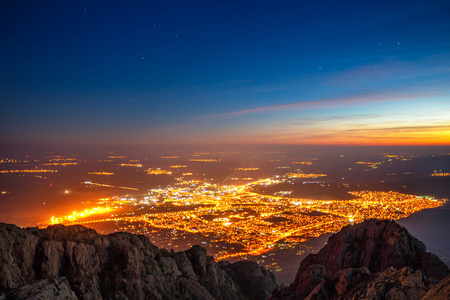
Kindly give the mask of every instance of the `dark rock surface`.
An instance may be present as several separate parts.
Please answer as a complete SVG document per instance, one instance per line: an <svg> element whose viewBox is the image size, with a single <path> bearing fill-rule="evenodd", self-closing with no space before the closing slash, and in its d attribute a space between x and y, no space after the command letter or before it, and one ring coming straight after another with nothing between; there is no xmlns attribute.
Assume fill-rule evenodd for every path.
<svg viewBox="0 0 450 300"><path fill-rule="evenodd" d="M9 298L20 299L43 299L66 300L73 300L78 299L75 294L70 288L70 286L65 277L60 277L53 280L44 279L33 282L32 284L23 286L18 289L17 288Z"/></svg>
<svg viewBox="0 0 450 300"><path fill-rule="evenodd" d="M325 289L332 298L350 299L354 300L361 299L408 299L412 300L417 299L421 299L429 289L432 283L423 276L421 270L414 271L409 267L405 267L399 270L390 267L378 276L371 276L370 272L366 269L365 274L361 275L360 271L352 269L341 270L335 280L331 281L331 285L323 285L315 290ZM307 297L312 299L316 296L314 291Z"/></svg>
<svg viewBox="0 0 450 300"><path fill-rule="evenodd" d="M448 267L436 256L426 251L425 245L409 234L407 230L393 221L368 220L360 224L346 226L338 233L330 237L327 244L316 254L311 254L302 261L294 282L288 289L274 291L273 299L421 299L439 281L450 274ZM441 290L448 289L448 285L442 287Z"/></svg>
<svg viewBox="0 0 450 300"><path fill-rule="evenodd" d="M360 224L347 226L329 238L328 243L316 254L307 256L301 264L294 282L288 287L277 287L272 273L254 262L242 261L233 264L224 261L216 263L213 257L207 255L206 249L198 246L176 253L157 248L144 236L120 232L104 236L82 226L51 226L46 229L26 228L0 223L0 299L218 299L267 299L272 294L271 299L399 299L412 300L450 299L450 272L447 266L434 255L426 251L424 244L410 235L406 229L392 221L369 220Z"/></svg>
<svg viewBox="0 0 450 300"><path fill-rule="evenodd" d="M263 267L259 266L256 262L250 261L239 261L232 264L228 262L219 262L219 266L226 272L241 289L244 295L250 299L268 299L276 288L274 275L269 271Z"/></svg>
<svg viewBox="0 0 450 300"><path fill-rule="evenodd" d="M443 300L450 299L450 275L440 281L439 283L432 287L422 299L425 300Z"/></svg>
<svg viewBox="0 0 450 300"><path fill-rule="evenodd" d="M175 253L153 246L147 237L122 232L104 236L82 226L70 226L54 225L46 229L22 228L12 225L0 223L0 299L159 299L266 299L276 287L273 274L254 263L217 264L212 257L207 255L206 250L198 245L188 250Z"/></svg>

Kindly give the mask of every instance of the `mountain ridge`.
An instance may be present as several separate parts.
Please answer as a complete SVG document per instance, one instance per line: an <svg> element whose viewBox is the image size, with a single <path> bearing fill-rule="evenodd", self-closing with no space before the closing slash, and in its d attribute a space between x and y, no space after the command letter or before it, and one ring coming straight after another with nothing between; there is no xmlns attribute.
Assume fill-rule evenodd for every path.
<svg viewBox="0 0 450 300"><path fill-rule="evenodd" d="M371 219L358 224L348 225L329 238L327 243L318 253L308 255L301 263L294 281L289 287L274 292L273 299L421 299L437 283L450 275L450 269L435 255L426 251L425 245L410 234L405 228L394 221Z"/></svg>
<svg viewBox="0 0 450 300"><path fill-rule="evenodd" d="M0 223L0 298L9 299L41 299L116 299L267 299L276 286L273 274L253 262L242 262L236 265L222 263L220 268L213 257L207 255L205 248L194 246L185 251L176 252L160 249L151 243L147 237L124 232L120 232L108 235L100 235L94 230L78 225L71 226L55 225L43 229L31 228L21 228L14 225ZM245 270L245 278L234 273L239 270ZM245 288L240 286L241 280L245 280Z"/></svg>
<svg viewBox="0 0 450 300"><path fill-rule="evenodd" d="M358 224L345 226L341 231L331 236L326 244L318 253L309 255L301 262L294 281L290 286L277 286L273 274L255 262L241 261L232 264L225 261L215 262L214 258L207 255L205 248L197 245L185 251L176 252L160 249L151 243L148 237L124 232L101 235L94 230L78 225L69 226L55 225L43 229L33 228L22 228L9 224L0 223L0 299L219 299L276 299L280 300L315 299L450 299L450 269L435 255L427 252L424 244L409 234L406 229L393 221L371 219Z"/></svg>

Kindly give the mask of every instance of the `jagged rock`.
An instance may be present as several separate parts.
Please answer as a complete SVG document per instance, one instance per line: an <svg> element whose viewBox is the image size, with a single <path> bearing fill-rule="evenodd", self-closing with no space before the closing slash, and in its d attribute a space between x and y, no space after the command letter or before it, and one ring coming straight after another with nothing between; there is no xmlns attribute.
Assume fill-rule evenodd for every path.
<svg viewBox="0 0 450 300"><path fill-rule="evenodd" d="M17 288L31 282L36 275L33 266L36 248L39 239L33 235L29 234L24 230L16 226L7 224L1 224L0 229L0 292L6 287L13 289Z"/></svg>
<svg viewBox="0 0 450 300"><path fill-rule="evenodd" d="M0 299L200 299L221 299L225 300L266 299L276 287L273 274L253 262L243 261L232 264L228 262L215 262L213 257L207 255L206 250L198 245L178 253L155 247L147 237L124 233L119 233L103 236L83 226L51 226L46 229L29 228L25 229L0 223ZM327 245L317 254L308 256L301 264L294 283L288 288L281 287L274 292L272 299L420 299L448 299L450 295L450 270L434 255L426 252L424 245L412 236L402 227L391 221L369 220L358 225L348 226L330 238Z"/></svg>
<svg viewBox="0 0 450 300"><path fill-rule="evenodd" d="M378 276L374 279L367 282L363 285L345 295L344 299L394 299L417 300L421 299L425 295L431 284L432 283L424 278L421 270L414 271L411 267L405 267L399 270L397 270L391 267Z"/></svg>
<svg viewBox="0 0 450 300"><path fill-rule="evenodd" d="M26 300L24 299L33 300L47 299L62 300L76 300L78 299L74 292L71 290L66 278L64 277L59 277L53 280L44 279L36 281L31 284L23 286L15 291L12 296L12 298L20 300Z"/></svg>
<svg viewBox="0 0 450 300"><path fill-rule="evenodd" d="M240 270L249 276L245 284L239 281L240 277L232 278L206 253L206 249L196 246L183 252L174 253L154 246L147 237L122 232L103 236L90 229L80 226L71 226L67 227L60 225L50 226L46 229L29 228L25 229L12 225L0 223L0 297L8 299L146 299L214 299L233 300L250 299L245 295L267 295L275 285L273 274L255 264L257 268L252 265L244 266Z"/></svg>
<svg viewBox="0 0 450 300"><path fill-rule="evenodd" d="M366 268L362 267L363 268L351 268L339 271L333 279L323 278L321 282L315 286L314 286L312 290L308 295L300 294L290 295L296 299L302 298L309 299L345 299L349 296L347 294L355 288L361 286L361 283L367 282L372 277L370 272Z"/></svg>
<svg viewBox="0 0 450 300"><path fill-rule="evenodd" d="M437 284L430 289L422 299L423 300L445 300L450 299L450 275L443 279Z"/></svg>
<svg viewBox="0 0 450 300"><path fill-rule="evenodd" d="M196 275L193 269L192 263L191 262L188 258L186 254L186 252L178 252L173 255L173 257L176 263L178 268L184 277L185 277L189 279L195 279Z"/></svg>
<svg viewBox="0 0 450 300"><path fill-rule="evenodd" d="M225 263L221 265L222 269L228 274L239 287L244 295L251 299L268 299L276 288L275 279L273 274L253 261L240 261L233 264Z"/></svg>
<svg viewBox="0 0 450 300"><path fill-rule="evenodd" d="M338 233L331 236L327 244L316 254L310 254L302 261L294 282L290 288L292 294L296 294L298 298L310 294L320 281L312 282L310 274L310 267L316 265L323 265L326 270L325 278L330 280L336 277L337 273L341 270L364 267L372 273L381 272L391 267L398 269L408 266L415 270L420 270L425 277L436 282L448 275L450 271L446 265L440 261L438 257L426 251L425 245L410 235L405 228L392 221L368 220L360 224L346 226Z"/></svg>
<svg viewBox="0 0 450 300"><path fill-rule="evenodd" d="M309 265L306 271L301 274L301 278L299 280L299 284L296 289L297 294L304 297L308 296L309 292L311 291L318 285L324 281L326 273L326 268L322 265L319 264Z"/></svg>
<svg viewBox="0 0 450 300"><path fill-rule="evenodd" d="M200 246L196 245L185 251L186 254L191 263L198 280L211 294L215 299L235 299L234 294L237 294L237 289L232 279L221 269L216 264L213 257L207 255L206 249ZM224 288L220 289L219 290L219 286Z"/></svg>
<svg viewBox="0 0 450 300"><path fill-rule="evenodd" d="M424 278L421 270L414 271L409 267L405 267L399 270L391 267L379 275L371 274L365 267L356 269L352 268L339 271L333 279L327 278L314 288L304 299L347 299L351 300L368 299L391 299L420 300L426 293L432 284L432 282ZM286 297L285 299L302 299L302 296L290 294L291 298Z"/></svg>
<svg viewBox="0 0 450 300"><path fill-rule="evenodd" d="M370 278L370 272L364 267L360 268L342 270L337 273L336 278L337 282L335 283L334 288L338 296L343 296L346 292L350 290L358 284Z"/></svg>

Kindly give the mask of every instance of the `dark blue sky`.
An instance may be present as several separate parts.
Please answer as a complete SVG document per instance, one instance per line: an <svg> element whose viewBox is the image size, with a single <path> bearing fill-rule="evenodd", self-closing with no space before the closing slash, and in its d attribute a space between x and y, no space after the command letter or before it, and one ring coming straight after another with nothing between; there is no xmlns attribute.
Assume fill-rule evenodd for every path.
<svg viewBox="0 0 450 300"><path fill-rule="evenodd" d="M243 143L330 144L450 144L450 3L446 1L169 1L65 1L6 1L0 0L0 70L1 126L0 141L4 143L25 142L99 144Z"/></svg>

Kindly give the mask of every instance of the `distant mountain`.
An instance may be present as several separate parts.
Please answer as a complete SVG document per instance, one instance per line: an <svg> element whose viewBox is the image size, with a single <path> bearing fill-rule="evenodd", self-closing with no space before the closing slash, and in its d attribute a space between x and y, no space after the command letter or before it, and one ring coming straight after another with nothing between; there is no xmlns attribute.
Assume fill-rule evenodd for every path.
<svg viewBox="0 0 450 300"><path fill-rule="evenodd" d="M427 252L424 244L409 234L406 229L393 221L368 220L360 224L346 226L338 233L331 236L327 244L316 254L311 254L302 261L294 282L288 287L282 288L274 292L273 299L420 299L426 296L430 299L448 299L450 295L450 286L444 282L450 282L450 269L435 255ZM433 295L433 285L444 279L438 294Z"/></svg>
<svg viewBox="0 0 450 300"><path fill-rule="evenodd" d="M188 250L175 253L153 246L147 237L122 232L104 236L82 226L71 226L67 227L60 225L51 226L46 229L29 228L25 229L12 225L0 223L0 299L159 299L267 299L276 287L273 274L255 263L247 261L232 264L224 262L216 263L213 257L207 255L206 250L199 246L194 246Z"/></svg>
<svg viewBox="0 0 450 300"><path fill-rule="evenodd" d="M441 260L449 266L450 266L450 203L447 203L442 207L431 209L422 210L411 215L406 218L396 221L403 226L414 236L425 243L429 251L439 256Z"/></svg>

